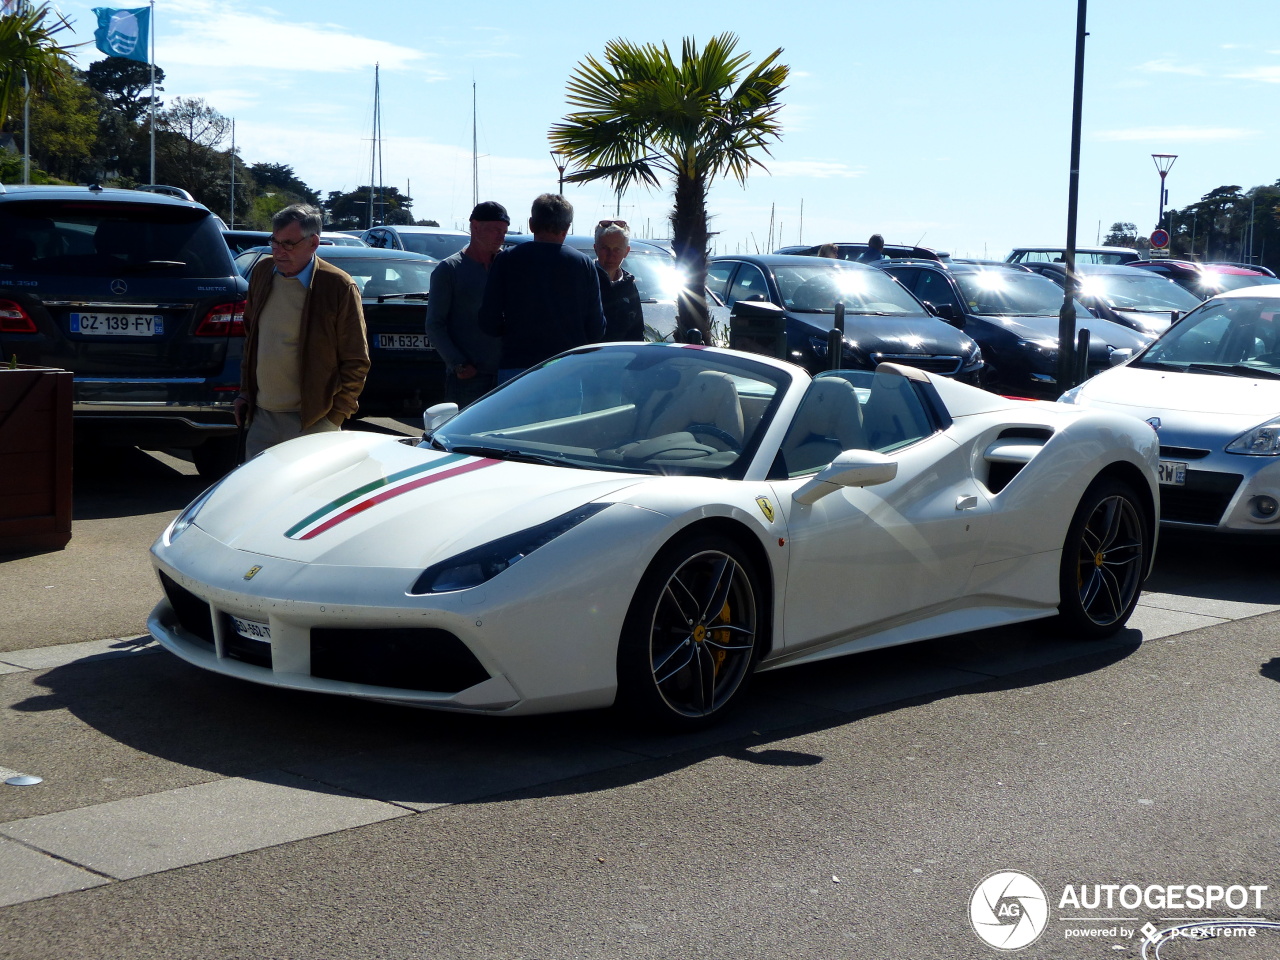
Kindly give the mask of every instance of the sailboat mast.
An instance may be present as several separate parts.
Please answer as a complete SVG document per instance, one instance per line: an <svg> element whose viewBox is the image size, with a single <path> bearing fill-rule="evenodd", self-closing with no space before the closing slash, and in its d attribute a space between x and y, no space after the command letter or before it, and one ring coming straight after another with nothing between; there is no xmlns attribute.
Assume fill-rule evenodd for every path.
<svg viewBox="0 0 1280 960"><path fill-rule="evenodd" d="M473 79L473 156L472 160L473 172L473 207L479 204L478 193L478 153L477 130L476 91L476 84Z"/></svg>
<svg viewBox="0 0 1280 960"><path fill-rule="evenodd" d="M373 118L373 133L371 145L369 198L368 207L367 228L372 228L374 224L374 213L375 205L374 194L375 172L380 149L380 82L379 73L380 65L375 63L375 94Z"/></svg>

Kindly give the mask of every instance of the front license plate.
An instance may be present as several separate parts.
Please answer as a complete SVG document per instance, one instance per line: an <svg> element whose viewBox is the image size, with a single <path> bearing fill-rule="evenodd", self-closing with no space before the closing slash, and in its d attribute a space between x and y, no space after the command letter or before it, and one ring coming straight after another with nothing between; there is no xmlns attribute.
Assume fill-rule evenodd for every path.
<svg viewBox="0 0 1280 960"><path fill-rule="evenodd" d="M428 338L425 334L395 334L379 333L377 337L377 346L382 349L397 350L427 350L432 348Z"/></svg>
<svg viewBox="0 0 1280 960"><path fill-rule="evenodd" d="M1187 466L1185 462L1166 461L1160 460L1158 466L1158 478L1160 484L1181 486L1185 484Z"/></svg>
<svg viewBox="0 0 1280 960"><path fill-rule="evenodd" d="M70 329L72 333L125 336L161 336L164 332L163 316L152 315L94 313L70 313Z"/></svg>
<svg viewBox="0 0 1280 960"><path fill-rule="evenodd" d="M271 629L268 623L249 620L231 616L230 618L236 633L243 638L269 644L271 640Z"/></svg>

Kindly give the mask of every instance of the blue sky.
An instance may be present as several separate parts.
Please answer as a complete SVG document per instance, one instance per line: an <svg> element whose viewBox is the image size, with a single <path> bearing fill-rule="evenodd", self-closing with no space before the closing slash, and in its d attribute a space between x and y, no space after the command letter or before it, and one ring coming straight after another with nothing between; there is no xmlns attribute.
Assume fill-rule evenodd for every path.
<svg viewBox="0 0 1280 960"><path fill-rule="evenodd" d="M1065 241L1076 2L1065 0L945 0L703 4L651 0L645 4L492 2L475 4L426 0L278 0L273 5L231 0L157 0L157 61L167 73L164 96L201 97L236 122L237 146L246 162L285 162L321 193L369 182L374 62L382 64L383 182L412 191L416 216L463 226L472 200L472 83L477 84L480 198L501 200L521 222L534 195L557 186L545 133L565 112L564 87L577 62L615 37L678 45L731 30L757 59L779 46L793 73L783 99L783 137L744 189L729 179L714 184L709 202L718 253L768 248L771 209L774 245L863 239L871 232L968 256L1003 257L1012 246ZM1078 242L1089 245L1116 220L1133 221L1144 234L1155 225L1159 180L1151 153L1179 154L1168 180L1170 206L1184 206L1220 184L1259 185L1280 179L1280 139L1274 119L1280 90L1280 26L1273 0L1242 0L1215 7L1183 0L1094 0L1089 10ZM636 190L620 200L635 235L665 236L670 192ZM565 187L583 229L618 208L607 184ZM62 2L79 38L91 40L95 19L88 3ZM81 67L102 56L91 45L80 49Z"/></svg>

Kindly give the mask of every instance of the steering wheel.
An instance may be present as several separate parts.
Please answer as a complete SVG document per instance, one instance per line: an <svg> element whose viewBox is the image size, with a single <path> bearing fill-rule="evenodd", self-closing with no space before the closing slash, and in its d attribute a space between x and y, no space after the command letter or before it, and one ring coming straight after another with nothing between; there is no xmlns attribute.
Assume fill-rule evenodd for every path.
<svg viewBox="0 0 1280 960"><path fill-rule="evenodd" d="M720 441L726 445L730 452L741 453L741 442L726 431L710 423L692 423L687 426L686 431L692 434L709 436Z"/></svg>

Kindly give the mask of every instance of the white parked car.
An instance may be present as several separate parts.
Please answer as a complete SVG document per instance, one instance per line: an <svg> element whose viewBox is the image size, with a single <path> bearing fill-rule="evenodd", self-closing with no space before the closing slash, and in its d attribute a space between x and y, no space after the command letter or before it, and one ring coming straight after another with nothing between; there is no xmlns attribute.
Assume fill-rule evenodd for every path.
<svg viewBox="0 0 1280 960"><path fill-rule="evenodd" d="M886 364L873 371L835 371L816 377L785 361L692 344L632 343L582 346L533 368L458 414L451 403L428 411L427 440L347 432L304 437L267 450L198 498L164 532L151 551L165 591L148 627L166 649L203 668L264 684L453 710L515 714L619 706L652 724L687 728L717 717L738 698L752 672L1002 624L1055 617L1076 637L1101 637L1119 631L1132 611L1154 556L1156 434L1132 417L1008 399L914 369Z"/></svg>
<svg viewBox="0 0 1280 960"><path fill-rule="evenodd" d="M1064 395L1061 401L1083 407L1127 413L1154 425L1160 439L1161 521L1171 527L1249 533L1280 533L1280 378L1280 284L1228 290L1205 301L1123 365L1104 372Z"/></svg>

